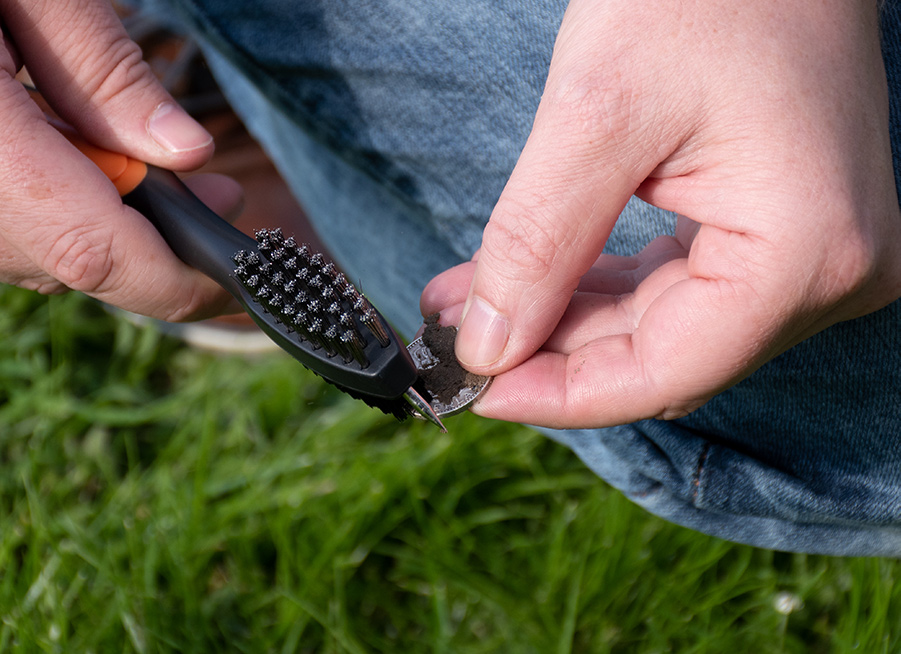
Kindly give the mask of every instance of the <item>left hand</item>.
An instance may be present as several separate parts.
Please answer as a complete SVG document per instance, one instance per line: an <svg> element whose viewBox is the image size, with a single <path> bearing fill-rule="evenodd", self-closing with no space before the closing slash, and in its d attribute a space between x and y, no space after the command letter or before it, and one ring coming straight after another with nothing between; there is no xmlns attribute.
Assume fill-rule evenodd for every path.
<svg viewBox="0 0 901 654"><path fill-rule="evenodd" d="M462 316L456 351L462 364L473 372L498 376L474 412L491 417L552 427L600 427L656 417L670 419L685 415L782 352L828 326L875 311L901 296L901 223L889 143L887 89L881 57L876 3L869 0L758 0L693 0L678 4L621 0L573 0L567 9L531 135L486 228L478 257L434 279L422 296L423 315L442 310L444 320ZM618 215L632 194L682 216L675 237L660 237L634 258L600 255Z"/></svg>

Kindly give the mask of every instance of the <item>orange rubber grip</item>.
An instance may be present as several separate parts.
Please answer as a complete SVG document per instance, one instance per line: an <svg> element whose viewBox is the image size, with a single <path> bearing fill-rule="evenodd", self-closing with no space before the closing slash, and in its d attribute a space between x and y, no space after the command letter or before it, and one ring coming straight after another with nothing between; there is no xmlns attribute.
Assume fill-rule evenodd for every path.
<svg viewBox="0 0 901 654"><path fill-rule="evenodd" d="M84 140L72 127L55 120L50 120L51 124L100 169L112 182L121 196L124 196L132 191L143 181L147 173L147 167L145 163L122 154L109 151L93 145Z"/></svg>

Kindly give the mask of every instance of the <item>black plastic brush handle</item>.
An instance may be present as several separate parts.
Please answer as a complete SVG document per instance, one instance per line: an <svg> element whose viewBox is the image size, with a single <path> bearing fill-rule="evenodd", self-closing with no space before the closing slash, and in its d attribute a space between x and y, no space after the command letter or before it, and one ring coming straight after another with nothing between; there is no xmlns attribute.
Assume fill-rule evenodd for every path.
<svg viewBox="0 0 901 654"><path fill-rule="evenodd" d="M176 255L187 264L208 275L234 296L258 325L273 341L306 366L332 383L359 393L385 399L399 398L417 381L418 373L413 360L396 334L388 328L391 336L386 346L370 338L364 350L367 363L365 367L355 361L346 362L341 356L328 354L325 350L302 338L265 310L252 294L236 277L233 258L238 251L256 251L257 242L232 226L216 214L194 195L175 174L149 165L147 175L132 191L123 196L123 201L143 214L156 228ZM387 326L380 314L379 319Z"/></svg>
<svg viewBox="0 0 901 654"><path fill-rule="evenodd" d="M206 274L235 296L243 295L244 291L234 276L232 259L237 251L256 248L256 241L232 226L209 208L172 172L148 165L146 177L130 192L123 196L123 202L139 211L153 224L176 255L190 266Z"/></svg>
<svg viewBox="0 0 901 654"><path fill-rule="evenodd" d="M110 179L123 197L123 202L141 212L156 228L176 255L187 264L209 276L237 299L260 328L279 346L307 367L327 380L359 396L390 400L401 398L418 379L417 369L408 351L381 315L376 315L390 338L383 346L374 338L369 338L364 347L364 365L355 360L347 361L340 355L330 355L322 346L309 342L266 311L236 276L234 257L240 251L258 251L258 243L223 220L194 195L174 173L86 143L71 127L51 119L52 124L99 167Z"/></svg>

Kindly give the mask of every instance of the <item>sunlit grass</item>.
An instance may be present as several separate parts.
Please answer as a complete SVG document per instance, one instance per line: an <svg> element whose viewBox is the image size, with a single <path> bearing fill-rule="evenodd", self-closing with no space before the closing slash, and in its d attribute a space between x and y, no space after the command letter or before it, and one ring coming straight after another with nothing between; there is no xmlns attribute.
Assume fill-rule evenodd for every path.
<svg viewBox="0 0 901 654"><path fill-rule="evenodd" d="M536 652L893 652L901 650L901 568L895 561L789 555L735 545L674 526L646 514L596 479L572 454L528 429L464 416L449 419L447 436L424 423L399 423L342 395L283 355L252 358L216 356L192 350L150 329L135 327L76 294L50 299L9 288L0 290L0 630L0 651L31 652Z"/></svg>

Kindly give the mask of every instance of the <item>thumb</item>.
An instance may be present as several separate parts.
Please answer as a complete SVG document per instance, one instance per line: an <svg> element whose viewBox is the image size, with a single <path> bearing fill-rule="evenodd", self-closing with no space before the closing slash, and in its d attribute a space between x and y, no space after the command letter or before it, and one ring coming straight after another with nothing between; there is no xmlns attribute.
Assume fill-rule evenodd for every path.
<svg viewBox="0 0 901 654"><path fill-rule="evenodd" d="M647 121L638 119L626 89L596 86L555 67L560 55L556 54L529 138L485 229L480 252L457 339L457 355L463 365L478 374L499 374L521 363L539 349L554 330L580 280L598 258L618 216L640 184L666 155L637 144L652 143L656 149L664 147L660 140L647 138L638 132Z"/></svg>
<svg viewBox="0 0 901 654"><path fill-rule="evenodd" d="M158 81L142 57L141 48L130 39L110 3L103 0L13 0L0 4L4 9L2 19L39 90L54 110L84 136L99 146L172 169L192 169L204 163L212 153L212 137L178 105Z"/></svg>

